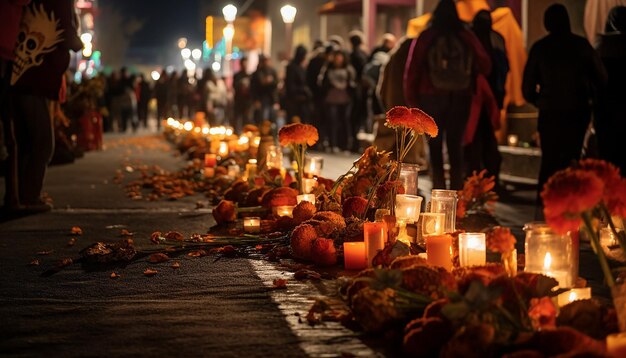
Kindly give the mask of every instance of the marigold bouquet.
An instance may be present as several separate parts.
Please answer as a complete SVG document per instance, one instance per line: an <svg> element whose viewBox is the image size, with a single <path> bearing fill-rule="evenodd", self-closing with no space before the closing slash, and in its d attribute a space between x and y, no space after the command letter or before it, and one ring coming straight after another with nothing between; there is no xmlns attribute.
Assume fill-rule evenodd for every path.
<svg viewBox="0 0 626 358"><path fill-rule="evenodd" d="M304 159L307 146L313 146L319 139L318 130L313 126L308 124L296 123L283 126L279 131L279 142L281 146L288 146L292 149L298 167L297 180L300 193L304 193L303 186L304 164Z"/></svg>
<svg viewBox="0 0 626 358"><path fill-rule="evenodd" d="M611 216L626 217L626 179L621 177L618 169L613 165L602 160L586 159L569 168L559 171L552 176L545 185L541 194L544 206L544 213L546 221L555 232L562 234L572 231L578 231L582 224L589 235L592 247L597 256L609 287L613 287L615 283L604 252L600 244L599 229L594 223L594 219L598 219L603 222L608 223L622 249L626 251L626 236L623 231L618 231L614 224Z"/></svg>
<svg viewBox="0 0 626 358"><path fill-rule="evenodd" d="M410 108L402 106L395 106L386 113L386 120L385 125L390 128L395 130L396 140L396 153L398 162L403 162L403 160L417 140L419 136L425 134L431 137L436 137L438 134L438 128L433 118L418 108Z"/></svg>

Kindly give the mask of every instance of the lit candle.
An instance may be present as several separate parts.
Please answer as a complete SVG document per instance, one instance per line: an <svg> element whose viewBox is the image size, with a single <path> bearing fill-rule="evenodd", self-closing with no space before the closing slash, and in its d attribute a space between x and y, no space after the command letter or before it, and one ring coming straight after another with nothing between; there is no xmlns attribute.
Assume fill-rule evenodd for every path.
<svg viewBox="0 0 626 358"><path fill-rule="evenodd" d="M570 303L578 300L591 299L592 295L591 294L591 287L586 287L584 288L573 288L568 291L562 293L557 296L558 306L562 307Z"/></svg>
<svg viewBox="0 0 626 358"><path fill-rule="evenodd" d="M260 136L255 136L252 140L251 145L252 147L257 148L259 147L261 139Z"/></svg>
<svg viewBox="0 0 626 358"><path fill-rule="evenodd" d="M294 206L278 206L274 207L274 214L279 217L287 216L288 217L292 217L293 215L293 210Z"/></svg>
<svg viewBox="0 0 626 358"><path fill-rule="evenodd" d="M545 274L545 275L553 278L559 283L559 287L571 287L571 279L570 281L571 272L567 270L557 270L553 269L553 261L551 253L547 252L544 257L544 262L543 269L541 273Z"/></svg>
<svg viewBox="0 0 626 358"><path fill-rule="evenodd" d="M367 260L366 255L365 242L344 242L344 266L346 270L361 270L367 268Z"/></svg>
<svg viewBox="0 0 626 358"><path fill-rule="evenodd" d="M205 167L203 171L204 177L209 178L211 178L215 176L215 168L213 167Z"/></svg>
<svg viewBox="0 0 626 358"><path fill-rule="evenodd" d="M218 150L218 154L221 158L225 158L228 156L229 152L229 147L227 142L221 141L223 142L220 142Z"/></svg>
<svg viewBox="0 0 626 358"><path fill-rule="evenodd" d="M228 169L228 176L236 178L239 175L240 171L240 167L237 165L229 165L227 169Z"/></svg>
<svg viewBox="0 0 626 358"><path fill-rule="evenodd" d="M257 160L255 159L249 159L248 163L246 165L246 178L252 178L256 176L257 170Z"/></svg>
<svg viewBox="0 0 626 358"><path fill-rule="evenodd" d="M516 147L518 145L518 141L519 139L517 135L511 134L512 135L508 135L507 139L508 145L512 147Z"/></svg>
<svg viewBox="0 0 626 358"><path fill-rule="evenodd" d="M387 238L386 225L382 222L365 222L363 226L365 247L367 262L367 267L372 267L372 261L378 253L384 249Z"/></svg>
<svg viewBox="0 0 626 358"><path fill-rule="evenodd" d="M306 157L305 159L304 168L304 172L310 177L316 176L320 176L321 175L321 171L323 167L323 158L319 157Z"/></svg>
<svg viewBox="0 0 626 358"><path fill-rule="evenodd" d="M260 221L261 221L259 217L245 217L243 220L244 228L244 232L249 233L259 233L260 231Z"/></svg>
<svg viewBox="0 0 626 358"><path fill-rule="evenodd" d="M626 331L621 333L613 334L607 336L607 352L609 357L619 358L620 357L626 357Z"/></svg>
<svg viewBox="0 0 626 358"><path fill-rule="evenodd" d="M313 190L317 185L317 180L310 178L306 178L304 179L303 180L303 184L304 188L303 188L305 193L311 193Z"/></svg>
<svg viewBox="0 0 626 358"><path fill-rule="evenodd" d="M484 233L461 233L459 236L459 257L461 266L475 266L484 265L486 262L486 237Z"/></svg>
<svg viewBox="0 0 626 358"><path fill-rule="evenodd" d="M266 165L268 169L275 168L280 169L283 165L283 155L281 147L275 146L276 145L271 145L267 147L266 158Z"/></svg>
<svg viewBox="0 0 626 358"><path fill-rule="evenodd" d="M452 241L452 236L446 234L442 235L431 235L426 237L427 262L431 265L436 266L440 266L450 271L452 268L451 249Z"/></svg>
<svg viewBox="0 0 626 358"><path fill-rule="evenodd" d="M303 201L307 201L314 205L315 205L315 195L313 194L300 194L302 195L297 195L297 202L298 204Z"/></svg>
<svg viewBox="0 0 626 358"><path fill-rule="evenodd" d="M244 151L248 149L249 147L249 143L250 139L248 136L244 135L240 137L237 142L237 149L240 151Z"/></svg>
<svg viewBox="0 0 626 358"><path fill-rule="evenodd" d="M395 214L397 218L401 219L406 222L414 222L418 217L420 212L422 197L414 195L398 194L396 197Z"/></svg>
<svg viewBox="0 0 626 358"><path fill-rule="evenodd" d="M210 167L212 168L216 166L217 164L217 156L216 154L208 153L204 155L204 165L206 169L206 167Z"/></svg>

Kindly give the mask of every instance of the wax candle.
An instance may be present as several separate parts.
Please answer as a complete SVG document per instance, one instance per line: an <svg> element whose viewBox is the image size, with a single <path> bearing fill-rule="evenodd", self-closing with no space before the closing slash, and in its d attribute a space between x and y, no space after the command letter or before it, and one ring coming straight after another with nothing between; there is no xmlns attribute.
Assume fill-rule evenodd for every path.
<svg viewBox="0 0 626 358"><path fill-rule="evenodd" d="M250 159L246 165L246 178L252 178L256 176L257 170L257 160L255 159Z"/></svg>
<svg viewBox="0 0 626 358"><path fill-rule="evenodd" d="M300 194L302 195L297 195L297 202L298 204L303 201L307 201L314 205L315 205L315 195L313 194Z"/></svg>
<svg viewBox="0 0 626 358"><path fill-rule="evenodd" d="M417 230L418 228L417 240L418 244L423 245L425 244L425 237L431 235L442 235L444 232L444 226L445 214L441 213L422 213L421 212Z"/></svg>
<svg viewBox="0 0 626 358"><path fill-rule="evenodd" d="M396 197L396 217L406 222L415 222L419 216L420 212L420 208L422 204L422 196L403 194L397 194Z"/></svg>
<svg viewBox="0 0 626 358"><path fill-rule="evenodd" d="M572 284L570 279L571 275L571 271L567 270L563 270L553 269L552 262L552 256L550 252L547 252L544 257L544 264L542 272L544 274L555 279L559 283L559 287L571 287Z"/></svg>
<svg viewBox="0 0 626 358"><path fill-rule="evenodd" d="M213 167L205 167L203 170L204 177L209 178L211 178L215 176L215 168Z"/></svg>
<svg viewBox="0 0 626 358"><path fill-rule="evenodd" d="M385 242L387 241L386 225L382 222L365 222L363 226L364 234L364 238L367 262L367 266L372 268L372 261L378 253L378 252L383 250L385 246Z"/></svg>
<svg viewBox="0 0 626 358"><path fill-rule="evenodd" d="M579 300L589 299L592 297L591 292L591 287L586 287L584 288L573 288L568 291L562 293L557 296L558 307L562 307L572 302Z"/></svg>
<svg viewBox="0 0 626 358"><path fill-rule="evenodd" d="M445 234L443 235L431 235L426 237L426 242L427 260L430 265L436 266L440 266L448 270L452 270L451 248L452 240L452 236Z"/></svg>
<svg viewBox="0 0 626 358"><path fill-rule="evenodd" d="M249 233L259 233L260 231L260 218L258 217L245 217L243 222L244 226L244 232Z"/></svg>
<svg viewBox="0 0 626 358"><path fill-rule="evenodd" d="M311 193L318 183L317 180L316 180L312 178L304 178L303 181L304 193Z"/></svg>
<svg viewBox="0 0 626 358"><path fill-rule="evenodd" d="M456 209L458 198L457 190L452 190L432 189L431 196L430 211L434 213L445 213L444 224L444 233L452 233L456 231Z"/></svg>
<svg viewBox="0 0 626 358"><path fill-rule="evenodd" d="M578 265L573 254L573 243L570 236L557 234L551 230L551 228L544 223L529 223L523 228L526 232L525 247L525 271L529 272L540 273L552 277L557 280L561 288L567 288L572 287L575 280L573 266Z"/></svg>
<svg viewBox="0 0 626 358"><path fill-rule="evenodd" d="M416 164L401 163L400 168L399 179L404 189L404 194L417 195L418 193L418 176L420 167Z"/></svg>
<svg viewBox="0 0 626 358"><path fill-rule="evenodd" d="M367 260L366 255L365 242L344 242L344 266L346 270L361 270L367 268Z"/></svg>
<svg viewBox="0 0 626 358"><path fill-rule="evenodd" d="M274 214L279 217L285 216L290 217L294 216L293 215L293 210L294 206L278 206L274 207Z"/></svg>
<svg viewBox="0 0 626 358"><path fill-rule="evenodd" d="M508 145L512 147L516 147L518 145L518 141L519 139L517 135L513 134L509 135L508 135L507 139Z"/></svg>
<svg viewBox="0 0 626 358"><path fill-rule="evenodd" d="M216 154L208 153L204 155L204 167L215 167L217 164L217 156Z"/></svg>
<svg viewBox="0 0 626 358"><path fill-rule="evenodd" d="M305 159L304 168L304 172L310 177L316 176L320 176L321 175L321 171L323 167L323 158L319 157L306 157Z"/></svg>
<svg viewBox="0 0 626 358"><path fill-rule="evenodd" d="M459 258L461 266L475 266L484 265L486 262L486 237L484 233L461 233L459 236Z"/></svg>
<svg viewBox="0 0 626 358"><path fill-rule="evenodd" d="M626 357L626 331L621 333L613 334L607 336L607 353L609 357L616 358L621 358Z"/></svg>
<svg viewBox="0 0 626 358"><path fill-rule="evenodd" d="M228 156L229 152L229 147L227 142L222 141L219 145L218 152L217 154L222 158L226 158Z"/></svg>
<svg viewBox="0 0 626 358"><path fill-rule="evenodd" d="M236 178L239 175L240 171L240 167L237 165L229 165L227 169L228 169L228 176Z"/></svg>
<svg viewBox="0 0 626 358"><path fill-rule="evenodd" d="M282 168L283 164L283 157L282 148L275 145L271 145L267 147L266 158L266 164L267 168L274 168L278 169Z"/></svg>

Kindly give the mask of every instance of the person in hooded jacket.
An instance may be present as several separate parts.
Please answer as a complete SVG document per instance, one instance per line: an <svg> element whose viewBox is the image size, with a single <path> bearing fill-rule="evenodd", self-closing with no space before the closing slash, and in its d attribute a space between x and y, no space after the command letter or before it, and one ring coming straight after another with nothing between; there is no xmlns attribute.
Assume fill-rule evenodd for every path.
<svg viewBox="0 0 626 358"><path fill-rule="evenodd" d="M608 73L608 80L607 85L599 98L594 124L597 136L599 154L601 158L613 163L620 168L622 175L626 175L626 158L622 144L626 130L626 107L624 103L626 97L626 6L616 6L609 13L604 34L600 35L597 47L597 51Z"/></svg>
<svg viewBox="0 0 626 358"><path fill-rule="evenodd" d="M548 33L531 47L523 78L523 93L526 100L539 108L538 126L542 154L538 185L538 193L537 200L538 208L542 207L539 195L548 179L556 172L569 166L571 162L580 158L586 131L589 127L591 116L591 102L597 91L603 88L607 80L607 75L600 58L586 39L571 32L569 16L565 7L560 4L553 4L544 12L544 25ZM539 220L542 216L541 210L537 210L536 216Z"/></svg>
<svg viewBox="0 0 626 358"><path fill-rule="evenodd" d="M310 102L312 97L312 93L307 84L307 77L305 63L307 52L305 46L299 45L295 50L294 56L292 60L288 65L286 69L285 84L285 92L286 96L285 101L288 122L292 122L294 117L299 117L303 123L309 123L310 119Z"/></svg>

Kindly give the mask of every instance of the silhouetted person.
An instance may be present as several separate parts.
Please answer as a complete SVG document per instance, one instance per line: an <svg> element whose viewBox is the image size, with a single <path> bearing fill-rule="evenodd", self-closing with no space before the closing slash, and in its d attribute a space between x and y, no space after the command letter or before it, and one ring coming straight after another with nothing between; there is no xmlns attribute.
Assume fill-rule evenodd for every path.
<svg viewBox="0 0 626 358"><path fill-rule="evenodd" d="M161 125L161 121L165 120L168 116L169 109L170 105L168 102L168 95L169 77L166 71L162 69L159 79L156 83L154 89L157 102L157 129L160 130Z"/></svg>
<svg viewBox="0 0 626 358"><path fill-rule="evenodd" d="M235 74L233 79L234 97L234 117L235 121L234 126L236 133L240 133L244 125L252 122L252 101L250 85L251 87L251 76L247 71L248 59L244 57L240 61L240 71Z"/></svg>
<svg viewBox="0 0 626 358"><path fill-rule="evenodd" d="M333 46L330 45L326 46L321 45L321 46L314 49L313 56L309 61L306 71L307 84L312 94L313 107L312 116L312 122L318 129L320 137L318 147L324 147L327 145L329 140L327 126L327 120L323 106L325 94L324 88L318 82L318 78L323 67L331 57L333 52Z"/></svg>
<svg viewBox="0 0 626 358"><path fill-rule="evenodd" d="M439 189L446 188L443 164L443 141L446 141L450 167L450 189L462 189L464 177L463 138L468 118L475 79L478 74L488 75L491 68L491 60L474 34L466 28L459 18L454 2L450 0L441 0L435 9L429 28L423 31L419 37L412 42L404 75L404 94L409 105L420 108L433 117L439 128L439 135L429 141L433 187Z"/></svg>
<svg viewBox="0 0 626 358"><path fill-rule="evenodd" d="M498 149L498 144L494 131L500 128L500 109L502 109L505 93L506 78L509 69L504 38L498 33L492 30L492 21L490 11L480 10L473 19L472 29L490 58L492 62L492 70L488 77L479 76L476 85L475 96L472 102L472 109L466 132L465 142L466 176L470 176L473 171L487 170L489 175L495 176L497 186L502 158Z"/></svg>
<svg viewBox="0 0 626 358"><path fill-rule="evenodd" d="M571 33L569 18L566 8L560 4L553 4L544 13L544 25L549 34L536 42L531 48L524 73L523 84L523 94L527 101L536 105L539 109L538 128L542 153L538 192L542 191L544 183L557 171L568 167L572 161L580 158L585 134L590 122L590 102L595 91L602 88L606 82L606 72L598 56L586 39ZM538 196L538 207L542 206Z"/></svg>
<svg viewBox="0 0 626 358"><path fill-rule="evenodd" d="M382 43L378 46L373 49L370 55L370 62L371 62L375 54L379 52L389 53L395 46L397 42L396 38L393 34L389 33L385 33L382 38Z"/></svg>
<svg viewBox="0 0 626 358"><path fill-rule="evenodd" d="M254 102L255 110L255 120L258 126L263 120L275 121L275 111L274 106L277 102L277 93L278 79L276 71L271 65L271 58L261 55L259 59L259 63L256 70L253 74L251 80L251 91Z"/></svg>
<svg viewBox="0 0 626 358"><path fill-rule="evenodd" d="M152 96L150 84L146 81L144 75L140 74L138 77L138 81L135 88L137 95L137 113L140 126L141 125L145 128L147 128L148 104Z"/></svg>
<svg viewBox="0 0 626 358"><path fill-rule="evenodd" d="M354 152L359 152L358 143L356 136L360 128L365 126L367 115L367 90L366 85L362 80L363 71L368 61L368 56L363 47L363 33L359 31L352 31L349 35L349 39L352 49L349 62L355 72L355 86L351 94L353 99L351 109L351 119L350 130L347 134L351 140L352 146L350 149Z"/></svg>
<svg viewBox="0 0 626 358"><path fill-rule="evenodd" d="M191 86L189 82L189 78L186 70L182 70L179 77L177 85L177 103L178 113L179 117L184 118L189 118L190 116L189 110L190 106Z"/></svg>
<svg viewBox="0 0 626 358"><path fill-rule="evenodd" d="M326 111L329 127L330 146L335 153L341 150L350 150L356 138L349 135L352 133L352 123L350 119L351 99L351 92L355 86L355 81L356 77L354 69L348 63L342 50L338 50L333 55L332 61L323 68L320 74L319 83L325 90L324 107Z"/></svg>
<svg viewBox="0 0 626 358"><path fill-rule="evenodd" d="M605 33L600 36L597 47L597 51L608 73L608 81L605 89L599 98L596 115L594 122L598 140L598 146L600 157L616 165L620 168L622 175L626 175L626 157L624 153L624 136L626 132L626 78L626 6L621 6L611 9L606 22Z"/></svg>
<svg viewBox="0 0 626 358"><path fill-rule="evenodd" d="M286 68L285 85L285 102L288 122L292 122L294 117L299 117L303 123L309 123L311 99L312 95L307 83L305 64L307 52L306 48L300 45L295 50L293 59Z"/></svg>

